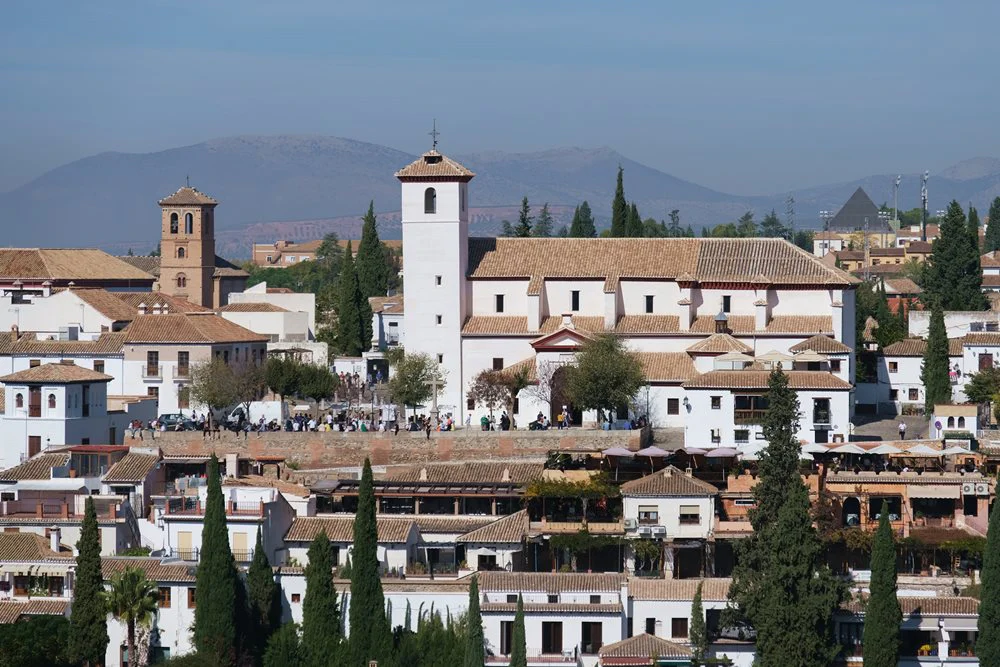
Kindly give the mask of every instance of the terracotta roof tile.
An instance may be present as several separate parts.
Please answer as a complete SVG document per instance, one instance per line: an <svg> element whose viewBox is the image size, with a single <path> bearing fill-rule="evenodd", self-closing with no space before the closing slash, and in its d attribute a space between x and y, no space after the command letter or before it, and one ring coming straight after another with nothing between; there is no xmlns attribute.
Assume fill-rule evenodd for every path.
<svg viewBox="0 0 1000 667"><path fill-rule="evenodd" d="M313 540L321 531L325 532L330 541L342 543L353 542L354 518L353 516L303 517L295 519L284 538L286 542L308 542ZM376 518L378 543L405 543L415 524L411 518Z"/></svg>
<svg viewBox="0 0 1000 667"><path fill-rule="evenodd" d="M706 389L710 388L729 389L744 389L767 390L770 371L764 370L713 370L684 383L685 388ZM851 385L835 375L822 371L786 371L790 388L794 390L814 389L825 390L851 390Z"/></svg>
<svg viewBox="0 0 1000 667"><path fill-rule="evenodd" d="M622 606L617 603L592 604L586 603L523 603L524 613L547 614L572 614L576 613L591 614L619 614L622 610ZM486 602L481 604L480 609L482 613L497 613L512 614L516 612L517 603L497 602Z"/></svg>
<svg viewBox="0 0 1000 667"><path fill-rule="evenodd" d="M125 339L124 333L118 332L109 332L100 334L96 340L39 340L36 333L29 332L21 332L17 340L12 340L9 335L0 335L0 354L9 355L29 355L66 357L73 356L110 356L121 355Z"/></svg>
<svg viewBox="0 0 1000 667"><path fill-rule="evenodd" d="M979 600L968 597L913 597L899 596L898 599L903 616L915 616L960 615L973 616L978 614L979 606ZM864 613L864 602L856 598L845 605L843 609L856 613Z"/></svg>
<svg viewBox="0 0 1000 667"><path fill-rule="evenodd" d="M504 544L516 544L522 541L528 530L528 518L526 510L522 510L460 536L455 539L456 543L481 543Z"/></svg>
<svg viewBox="0 0 1000 667"><path fill-rule="evenodd" d="M933 250L932 243L918 240L916 240L911 242L905 247L907 254L930 254Z"/></svg>
<svg viewBox="0 0 1000 667"><path fill-rule="evenodd" d="M570 319L575 330L584 333L594 333L604 331L604 318L601 316L591 316L573 315ZM548 316L543 319L540 326L540 333L551 333L557 331L562 325L562 316Z"/></svg>
<svg viewBox="0 0 1000 667"><path fill-rule="evenodd" d="M566 592L593 593L606 592L619 592L626 576L621 574L559 573L502 572L480 572L478 581L480 590L487 592L540 592L555 594Z"/></svg>
<svg viewBox="0 0 1000 667"><path fill-rule="evenodd" d="M78 383L109 382L114 379L113 377L84 367L69 363L46 363L38 366L0 377L0 381L6 384L15 383Z"/></svg>
<svg viewBox="0 0 1000 667"><path fill-rule="evenodd" d="M196 567L191 564L174 561L165 561L155 557L106 557L101 559L102 576L106 579L129 568L137 568L143 571L148 579L155 582L194 582L196 578Z"/></svg>
<svg viewBox="0 0 1000 667"><path fill-rule="evenodd" d="M48 280L60 283L66 283L70 281L107 280L127 280L151 282L151 275L100 250L84 248L78 249L60 249L52 248L34 249L0 248L0 278L9 280L20 279Z"/></svg>
<svg viewBox="0 0 1000 667"><path fill-rule="evenodd" d="M400 314L404 313L404 294L398 294L391 296L369 297L369 304L373 313L396 314Z"/></svg>
<svg viewBox="0 0 1000 667"><path fill-rule="evenodd" d="M268 338L236 324L214 313L171 313L164 315L139 315L125 330L127 343L189 343L198 344L256 342L267 342Z"/></svg>
<svg viewBox="0 0 1000 667"><path fill-rule="evenodd" d="M1000 287L1000 274L983 274L981 285L984 287Z"/></svg>
<svg viewBox="0 0 1000 667"><path fill-rule="evenodd" d="M880 248L876 247L874 248L870 248L869 253L871 257L903 257L905 253L905 249L901 247L894 247Z"/></svg>
<svg viewBox="0 0 1000 667"><path fill-rule="evenodd" d="M884 278L884 282L887 294L905 295L920 294L924 291L911 279L906 277L900 278Z"/></svg>
<svg viewBox="0 0 1000 667"><path fill-rule="evenodd" d="M534 383L538 382L537 371L536 357L533 356L522 360L504 368L501 372L507 375L513 375L519 372L524 368L527 372L527 378L530 383Z"/></svg>
<svg viewBox="0 0 1000 667"><path fill-rule="evenodd" d="M215 269L213 273L213 277L249 277L249 273L244 270L235 264L221 257L216 256L214 265Z"/></svg>
<svg viewBox="0 0 1000 667"><path fill-rule="evenodd" d="M412 519L422 533L447 533L460 535L497 522L498 518L491 516L458 516L436 515L412 515Z"/></svg>
<svg viewBox="0 0 1000 667"><path fill-rule="evenodd" d="M160 262L161 258L158 256L117 256L116 258L153 277L158 277L160 272Z"/></svg>
<svg viewBox="0 0 1000 667"><path fill-rule="evenodd" d="M37 533L21 532L9 533L0 533L0 561L37 561L63 557L67 558L69 562L73 562L71 553L57 553L51 550L49 540Z"/></svg>
<svg viewBox="0 0 1000 667"><path fill-rule="evenodd" d="M65 616L69 608L69 600L65 599L46 598L36 598L24 601L6 601L0 602L0 624L8 624L17 622L25 616L40 616L44 615L59 616Z"/></svg>
<svg viewBox="0 0 1000 667"><path fill-rule="evenodd" d="M1000 252L996 251L991 251L991 252L983 254L980 259L982 268L1000 268Z"/></svg>
<svg viewBox="0 0 1000 667"><path fill-rule="evenodd" d="M796 353L809 350L823 354L847 354L851 352L851 348L830 336L818 334L807 339L790 347L789 352Z"/></svg>
<svg viewBox="0 0 1000 667"><path fill-rule="evenodd" d="M210 309L201 306L187 300L158 291L156 292L129 292L111 293L132 309L132 315L129 319L134 319L139 313L139 306L145 304L147 313L151 313L155 304L166 305L169 313L210 312Z"/></svg>
<svg viewBox="0 0 1000 667"><path fill-rule="evenodd" d="M883 350L883 356L888 357L921 357L925 354L926 348L926 341L921 338L909 338L886 346ZM964 339L960 338L949 339L949 356L961 356Z"/></svg>
<svg viewBox="0 0 1000 667"><path fill-rule="evenodd" d="M514 484L525 484L542 477L543 467L542 463L494 462L468 462L455 464L445 463L418 465L389 471L385 476L386 481L443 483L447 484L462 483L479 483L483 484L498 483L507 479ZM421 479L426 472L426 480Z"/></svg>
<svg viewBox="0 0 1000 667"><path fill-rule="evenodd" d="M521 316L507 316L497 315L493 316L479 315L473 315L468 318L462 328L462 335L485 335L489 336L504 335L531 335L527 327L527 317Z"/></svg>
<svg viewBox="0 0 1000 667"><path fill-rule="evenodd" d="M103 289L73 289L72 292L75 296L89 305L103 315L114 321L131 321L137 312L120 299L116 294Z"/></svg>
<svg viewBox="0 0 1000 667"><path fill-rule="evenodd" d="M646 380L653 382L679 382L688 380L697 376L698 372L691 357L685 352L638 352L634 354L641 363Z"/></svg>
<svg viewBox="0 0 1000 667"><path fill-rule="evenodd" d="M648 475L638 479L627 482L621 486L622 494L626 496L641 497L655 497L676 496L689 497L693 496L702 497L709 497L718 495L719 491L712 485L687 475L682 471L673 466L667 466L663 471Z"/></svg>
<svg viewBox="0 0 1000 667"><path fill-rule="evenodd" d="M189 186L179 188L175 193L161 199L158 203L162 206L181 206L188 205L192 206L215 205L219 203L211 197Z"/></svg>
<svg viewBox="0 0 1000 667"><path fill-rule="evenodd" d="M644 577L637 577L629 579L629 590L632 598L638 600L688 601L693 600L700 582L702 586L702 594L703 600L717 602L727 600L731 579L727 578L683 579L655 579Z"/></svg>
<svg viewBox="0 0 1000 667"><path fill-rule="evenodd" d="M1000 332L974 332L968 334L962 339L956 339L966 346L978 345L987 346L995 346L1000 345Z"/></svg>
<svg viewBox="0 0 1000 667"><path fill-rule="evenodd" d="M624 335L635 334L639 335L645 334L675 333L680 331L679 317L670 315L658 315L641 314L637 315L625 315L620 318L615 327L615 332ZM601 325L600 329L603 329L603 318L599 318Z"/></svg>
<svg viewBox="0 0 1000 667"><path fill-rule="evenodd" d="M457 162L432 149L410 164L396 172L395 176L402 181L424 179L428 178L467 181L474 177L474 173Z"/></svg>
<svg viewBox="0 0 1000 667"><path fill-rule="evenodd" d="M2 386L0 386L0 415L5 414L5 388Z"/></svg>
<svg viewBox="0 0 1000 667"><path fill-rule="evenodd" d="M721 333L715 333L703 339L687 348L687 353L722 354L733 352L748 353L753 351L751 347L727 334Z"/></svg>
<svg viewBox="0 0 1000 667"><path fill-rule="evenodd" d="M225 313L233 312L240 313L267 312L271 313L290 312L286 309L277 305L265 302L237 302L235 303L230 303L218 309L218 312Z"/></svg>
<svg viewBox="0 0 1000 667"><path fill-rule="evenodd" d="M806 333L833 333L832 317L826 316L779 316L773 316L763 331L770 334L791 333L801 334ZM728 315L727 326L731 332L737 334L749 334L759 332L756 328L756 318L752 315ZM716 329L715 316L700 316L695 319L691 326L691 333L714 333Z"/></svg>
<svg viewBox="0 0 1000 667"><path fill-rule="evenodd" d="M0 480L10 481L33 480L46 480L51 478L51 468L66 466L70 461L70 453L54 453L46 454L42 453L16 466L0 472Z"/></svg>
<svg viewBox="0 0 1000 667"><path fill-rule="evenodd" d="M113 464L102 479L103 483L116 483L120 482L137 483L144 481L160 460L159 455L134 452L130 452Z"/></svg>
<svg viewBox="0 0 1000 667"><path fill-rule="evenodd" d="M598 652L604 665L651 665L652 656L663 658L688 658L692 656L691 650L687 647L647 633L643 633L620 641L602 646Z"/></svg>

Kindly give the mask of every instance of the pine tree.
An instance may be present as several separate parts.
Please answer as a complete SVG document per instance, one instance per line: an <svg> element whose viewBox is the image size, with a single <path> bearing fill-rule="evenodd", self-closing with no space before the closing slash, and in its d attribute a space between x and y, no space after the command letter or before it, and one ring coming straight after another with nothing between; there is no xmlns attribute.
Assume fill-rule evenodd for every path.
<svg viewBox="0 0 1000 667"><path fill-rule="evenodd" d="M1000 197L996 197L991 204L989 211L984 242L984 252L988 253L996 250L1000 250Z"/></svg>
<svg viewBox="0 0 1000 667"><path fill-rule="evenodd" d="M388 286L388 274L383 245L378 234L376 217L374 211L372 200L367 212L363 219L363 223L361 239L355 262L360 289L363 297L385 296Z"/></svg>
<svg viewBox="0 0 1000 667"><path fill-rule="evenodd" d="M249 636L245 638L251 645L251 649L256 657L262 657L271 636L281 624L281 608L280 591L274 580L273 572L263 546L261 529L258 528L253 559L248 569L246 580L249 620Z"/></svg>
<svg viewBox="0 0 1000 667"><path fill-rule="evenodd" d="M633 202L630 207L627 215L626 230L626 237L639 238L643 237L643 222L635 202Z"/></svg>
<svg viewBox="0 0 1000 667"><path fill-rule="evenodd" d="M703 608L702 595L702 583L699 582L695 595L692 601L691 620L689 638L692 654L692 664L696 667L700 667L707 656L709 642Z"/></svg>
<svg viewBox="0 0 1000 667"><path fill-rule="evenodd" d="M900 627L902 616L897 594L896 551L890 522L887 502L883 501L877 530L872 547L870 595L865 611L863 650L865 667L894 667L898 664L900 648Z"/></svg>
<svg viewBox="0 0 1000 667"><path fill-rule="evenodd" d="M781 221L773 208L764 218L760 224L760 236L770 238L787 238L788 234L787 229Z"/></svg>
<svg viewBox="0 0 1000 667"><path fill-rule="evenodd" d="M196 590L197 594L193 636L195 646L198 652L211 657L222 665L233 665L236 659L237 587L241 587L230 545L218 461L214 455L209 460L207 468L207 492L203 526L201 555L196 574Z"/></svg>
<svg viewBox="0 0 1000 667"><path fill-rule="evenodd" d="M933 414L934 406L938 404L946 404L951 402L952 394L949 375L948 342L941 306L935 303L932 307L929 325L927 344L921 370L921 381L925 388L925 415Z"/></svg>
<svg viewBox="0 0 1000 667"><path fill-rule="evenodd" d="M525 196L522 201L518 216L518 221L512 232L514 237L529 237L532 233L532 228L533 218L530 213L529 199Z"/></svg>
<svg viewBox="0 0 1000 667"><path fill-rule="evenodd" d="M975 651L981 665L1000 665L1000 506L995 506L990 513L986 544L983 557L978 625L978 634Z"/></svg>
<svg viewBox="0 0 1000 667"><path fill-rule="evenodd" d="M358 506L354 526L352 570L350 605L350 628L349 639L350 653L355 663L366 664L369 660L386 658L392 641L389 623L384 613L385 603L380 577L380 566L377 556L377 531L372 471L370 462L366 457L359 489Z"/></svg>
<svg viewBox="0 0 1000 667"><path fill-rule="evenodd" d="M761 455L759 481L752 492L758 505L749 514L755 532L740 545L730 596L736 606L757 632L756 659L762 665L795 665L799 667L825 667L833 662L839 650L833 636L832 618L846 595L845 587L835 579L826 564L824 548L813 525L808 494L799 472L799 404L795 393L789 388L787 375L776 369L769 377L768 406L762 425L767 445Z"/></svg>
<svg viewBox="0 0 1000 667"><path fill-rule="evenodd" d="M612 218L610 230L611 237L622 237L627 236L627 219L629 212L629 208L624 196L623 181L623 168L619 165L618 169L616 189L612 205Z"/></svg>
<svg viewBox="0 0 1000 667"><path fill-rule="evenodd" d="M596 236L596 230L591 210L588 202L586 200L576 208L569 230L569 236L576 238L590 238Z"/></svg>
<svg viewBox="0 0 1000 667"><path fill-rule="evenodd" d="M548 237L552 236L553 224L553 219L548 206L547 201L543 206L536 219L533 227L531 231L531 235L537 237Z"/></svg>
<svg viewBox="0 0 1000 667"><path fill-rule="evenodd" d="M93 497L86 497L85 512L77 547L74 599L70 621L70 654L77 661L88 665L103 665L109 640L107 629L107 613L101 596L104 590L101 562L100 532Z"/></svg>
<svg viewBox="0 0 1000 667"><path fill-rule="evenodd" d="M467 626L467 641L463 667L483 667L485 659L485 647L483 625L480 610L479 590L476 575L472 575L469 594L469 605L466 618Z"/></svg>
<svg viewBox="0 0 1000 667"><path fill-rule="evenodd" d="M527 667L525 620L524 616L523 601L522 595L519 592L518 597L512 634L511 650L509 667Z"/></svg>
<svg viewBox="0 0 1000 667"><path fill-rule="evenodd" d="M953 200L939 226L939 237L934 241L927 277L926 291L931 299L936 301L945 310L984 310L987 303L981 289L982 280L978 242L973 244L963 208Z"/></svg>
<svg viewBox="0 0 1000 667"><path fill-rule="evenodd" d="M330 541L322 530L313 540L308 550L308 562L305 569L306 593L303 605L302 640L302 653L309 667L325 667L336 653L338 638L340 634L340 625L336 594L333 583L331 552ZM363 634L363 626L358 628L359 634Z"/></svg>
<svg viewBox="0 0 1000 667"><path fill-rule="evenodd" d="M346 356L360 356L362 351L367 348L364 339L365 326L362 317L362 296L352 254L351 244L349 241L342 265L338 288L338 306L337 310L338 326L337 341L341 353Z"/></svg>

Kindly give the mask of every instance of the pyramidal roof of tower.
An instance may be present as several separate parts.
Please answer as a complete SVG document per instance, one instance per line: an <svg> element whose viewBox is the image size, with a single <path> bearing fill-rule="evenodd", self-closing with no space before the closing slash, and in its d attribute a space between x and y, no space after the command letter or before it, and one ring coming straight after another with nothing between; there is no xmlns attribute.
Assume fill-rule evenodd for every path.
<svg viewBox="0 0 1000 667"><path fill-rule="evenodd" d="M194 188L187 186L180 188L174 193L160 200L159 203L161 206L168 205L178 205L182 206L189 205L218 205L217 201Z"/></svg>
<svg viewBox="0 0 1000 667"><path fill-rule="evenodd" d="M419 158L402 169L396 172L395 176L402 181L421 179L435 179L468 181L475 176L474 172L434 149L425 153Z"/></svg>

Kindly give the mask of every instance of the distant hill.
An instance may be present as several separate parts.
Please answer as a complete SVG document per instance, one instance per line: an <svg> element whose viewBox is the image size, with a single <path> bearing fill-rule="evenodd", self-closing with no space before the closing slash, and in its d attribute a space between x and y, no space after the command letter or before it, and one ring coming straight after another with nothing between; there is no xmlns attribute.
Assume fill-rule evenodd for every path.
<svg viewBox="0 0 1000 667"><path fill-rule="evenodd" d="M217 216L220 254L236 258L249 256L250 243L279 239L304 240L335 230L342 238L359 234L359 216L374 198L385 238L398 238L399 187L392 173L417 157L388 147L341 138L314 136L239 136L146 154L102 153L57 168L12 191L0 195L0 244L16 246L96 246L123 253L130 248L141 254L154 247L160 233L157 200L173 192L190 176L191 184L220 200ZM637 202L642 215L664 219L672 208L680 209L682 224L703 225L731 221L750 208L760 217L772 208L784 214L786 193L756 197L731 195L703 187L628 159L610 148L561 148L529 153L485 152L453 156L477 173L472 193L473 234L494 234L503 219L516 220L516 206L525 194L535 208L548 201L558 224L569 222L574 205L588 199L600 224L608 224L617 166L625 168L626 197ZM932 212L953 198L985 208L994 196L1000 195L1000 159L975 157L932 176L930 187ZM819 210L837 210L860 184L877 204L892 201L893 174L795 191L797 225L816 228ZM919 175L905 175L900 192L901 209L919 205Z"/></svg>

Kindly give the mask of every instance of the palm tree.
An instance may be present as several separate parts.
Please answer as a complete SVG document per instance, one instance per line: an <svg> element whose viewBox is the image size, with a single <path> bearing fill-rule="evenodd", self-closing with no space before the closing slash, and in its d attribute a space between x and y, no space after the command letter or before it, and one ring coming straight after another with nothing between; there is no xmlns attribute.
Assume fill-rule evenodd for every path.
<svg viewBox="0 0 1000 667"><path fill-rule="evenodd" d="M149 627L157 611L158 593L156 584L148 579L143 571L136 567L130 567L112 577L109 582L111 588L103 593L109 614L127 625L127 646L129 667L137 667L138 663L135 656L136 646L136 626Z"/></svg>

